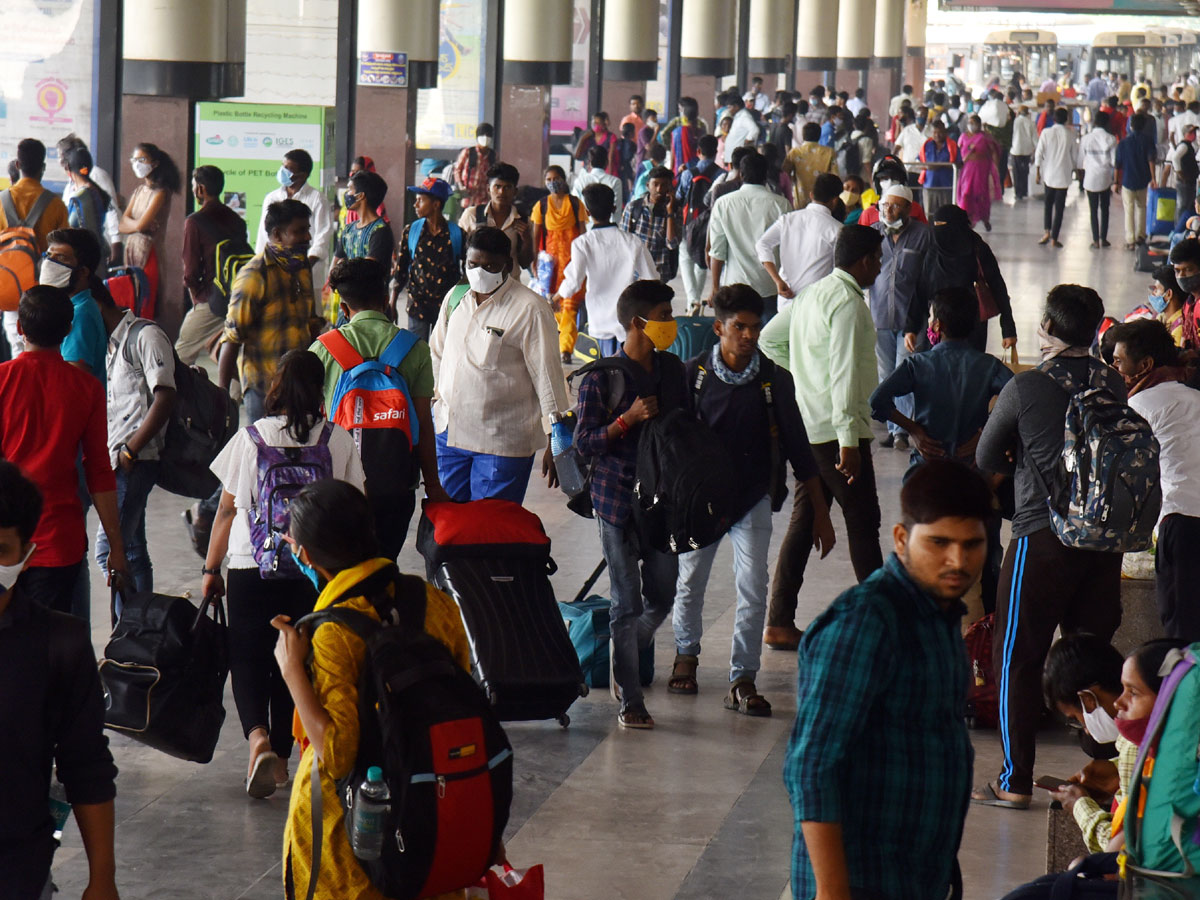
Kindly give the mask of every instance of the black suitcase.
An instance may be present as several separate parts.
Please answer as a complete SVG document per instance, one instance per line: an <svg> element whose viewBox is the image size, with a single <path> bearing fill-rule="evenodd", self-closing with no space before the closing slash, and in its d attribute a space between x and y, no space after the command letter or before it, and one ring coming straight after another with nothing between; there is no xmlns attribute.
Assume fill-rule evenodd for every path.
<svg viewBox="0 0 1200 900"><path fill-rule="evenodd" d="M419 527L418 546L426 559L429 581L452 597L459 607L471 647L473 671L502 721L557 719L565 728L570 722L567 711L575 700L588 692L582 670L548 578L555 568L549 554L549 539L543 545L512 541L481 542L478 531L505 531L505 521L509 516L537 521L535 515L508 501L486 500L468 504L428 504ZM436 543L433 519L440 518L436 507L443 507L440 513L457 520L458 537L471 543L449 545Z"/></svg>

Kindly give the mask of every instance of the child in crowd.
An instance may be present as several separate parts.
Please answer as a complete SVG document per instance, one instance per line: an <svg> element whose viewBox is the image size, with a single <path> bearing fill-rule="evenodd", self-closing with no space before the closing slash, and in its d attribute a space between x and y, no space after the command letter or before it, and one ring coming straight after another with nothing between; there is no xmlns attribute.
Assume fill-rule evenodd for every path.
<svg viewBox="0 0 1200 900"><path fill-rule="evenodd" d="M610 378L617 374L599 370L585 375L580 385L575 442L581 452L593 458L590 492L604 555L610 574L612 601L610 623L613 674L612 687L621 705L618 720L621 727L651 729L655 722L646 709L639 680L638 650L652 642L654 632L672 610L679 558L642 545L631 521L638 446L643 423L661 414L687 405L684 363L665 350L675 341L677 327L672 314L673 290L658 280L642 279L624 288L617 302L617 318L626 335L619 357L629 361L628 371L621 372L624 387L616 404L609 407Z"/></svg>
<svg viewBox="0 0 1200 900"><path fill-rule="evenodd" d="M740 513L731 528L737 600L730 666L730 691L723 701L726 708L751 716L770 716L771 704L756 691L755 681L760 662L768 583L768 554L772 529L772 510L779 511L787 494L787 462L814 500L816 542L824 559L834 545L834 531L789 374L758 351L758 339L763 323L764 299L747 284L721 286L712 299L719 344L687 364L691 408L725 445L742 477ZM705 590L720 541L680 556L673 622L678 651L667 689L670 693L697 694L696 674L703 630L702 612Z"/></svg>

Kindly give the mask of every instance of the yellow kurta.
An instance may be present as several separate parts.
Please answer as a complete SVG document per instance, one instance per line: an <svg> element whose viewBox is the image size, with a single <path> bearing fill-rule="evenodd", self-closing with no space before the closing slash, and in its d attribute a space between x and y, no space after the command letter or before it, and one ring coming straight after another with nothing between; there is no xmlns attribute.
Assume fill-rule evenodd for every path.
<svg viewBox="0 0 1200 900"><path fill-rule="evenodd" d="M330 718L319 768L323 808L323 844L315 900L387 900L372 886L351 849L335 782L349 774L357 756L359 737L357 688L365 651L365 643L347 628L326 624L313 635L312 680L318 699ZM292 790L283 851L285 894L290 898L306 898L311 871L312 841L311 779L314 748L307 744L298 716L293 731L304 748ZM450 598L430 585L426 588L425 631L445 644L461 667L470 669L470 650L458 608ZM313 608L323 610L349 589L390 563L384 559L373 559L338 574L324 589ZM378 621L378 616L366 597L354 597L339 606L361 612ZM441 895L446 898L464 897L464 891Z"/></svg>

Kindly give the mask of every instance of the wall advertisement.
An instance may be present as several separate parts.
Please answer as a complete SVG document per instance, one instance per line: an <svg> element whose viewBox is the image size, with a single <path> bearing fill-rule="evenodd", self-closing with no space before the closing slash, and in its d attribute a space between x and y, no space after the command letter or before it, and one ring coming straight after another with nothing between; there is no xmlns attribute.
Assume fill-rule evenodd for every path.
<svg viewBox="0 0 1200 900"><path fill-rule="evenodd" d="M485 48L484 35L486 12L484 0L441 0L441 37L437 89L418 91L418 105L416 145L419 149L458 150L474 142L476 128L483 118L483 103L485 79L484 52Z"/></svg>

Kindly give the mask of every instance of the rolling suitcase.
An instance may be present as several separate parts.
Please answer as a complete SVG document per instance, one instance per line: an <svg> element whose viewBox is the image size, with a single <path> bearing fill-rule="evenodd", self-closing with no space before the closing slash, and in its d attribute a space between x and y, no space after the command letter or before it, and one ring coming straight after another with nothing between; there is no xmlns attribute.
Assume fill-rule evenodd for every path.
<svg viewBox="0 0 1200 900"><path fill-rule="evenodd" d="M675 316L678 329L676 341L667 349L685 362L694 358L714 346L719 340L713 328L715 317L701 315L697 316Z"/></svg>
<svg viewBox="0 0 1200 900"><path fill-rule="evenodd" d="M1146 216L1146 232L1148 236L1169 236L1174 229L1176 217L1177 194L1175 188L1163 187L1157 187L1148 189Z"/></svg>
<svg viewBox="0 0 1200 900"><path fill-rule="evenodd" d="M548 578L556 568L550 556L550 541L536 515L506 500L492 499L466 503L426 503L418 529L418 549L425 558L429 581L453 598L461 612L471 649L473 671L502 721L557 719L564 727L569 724L568 709L576 699L589 691Z"/></svg>

